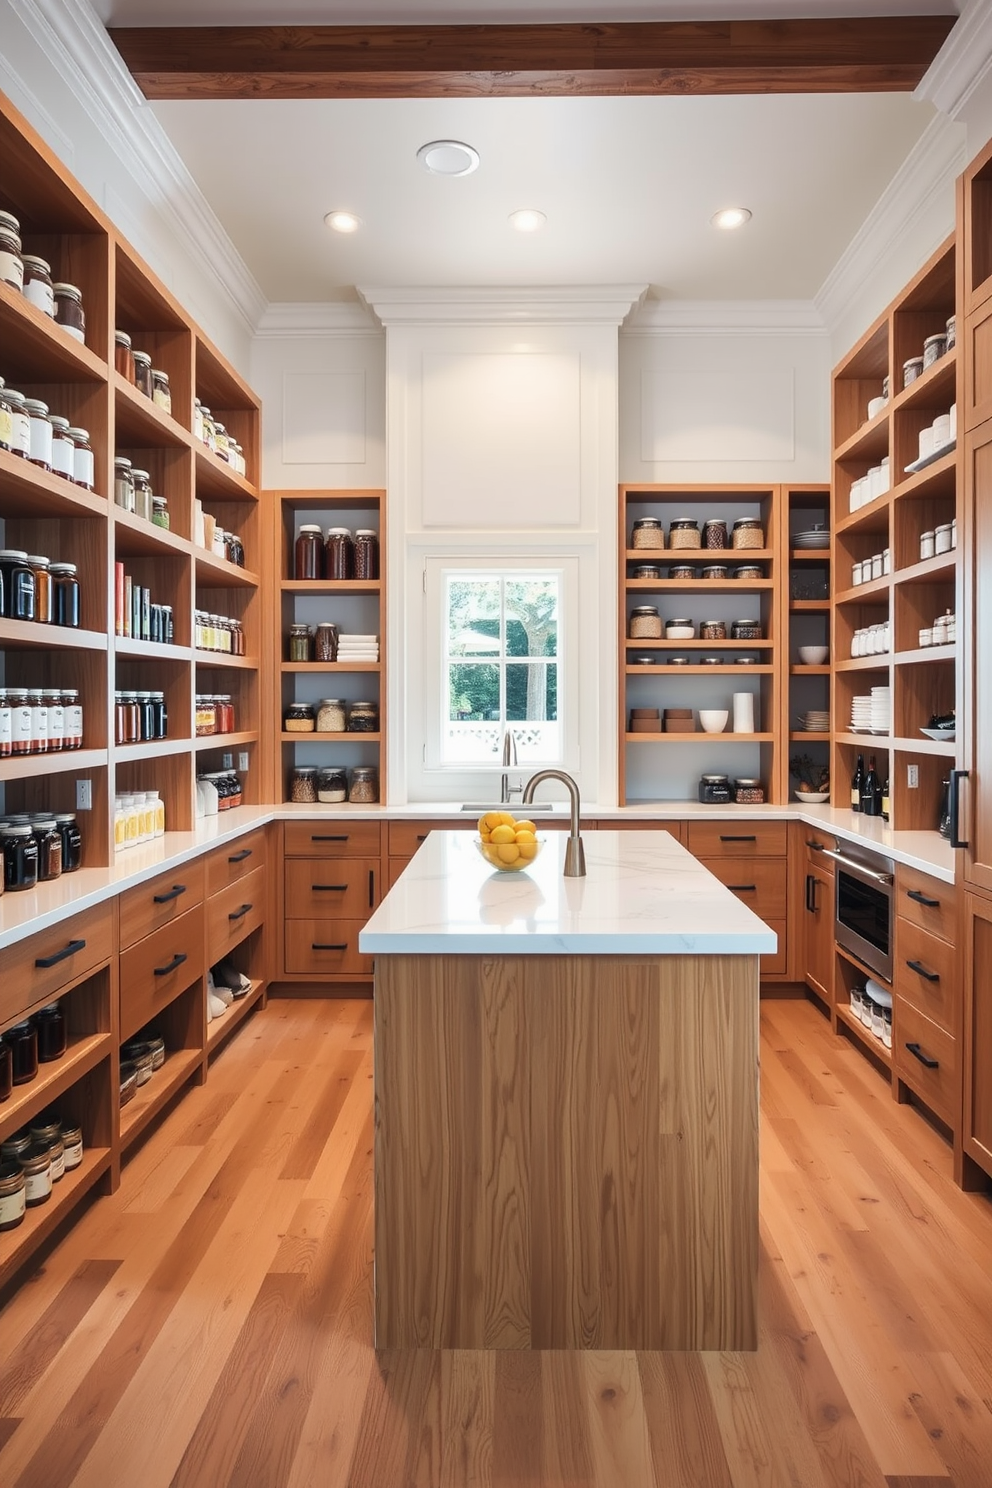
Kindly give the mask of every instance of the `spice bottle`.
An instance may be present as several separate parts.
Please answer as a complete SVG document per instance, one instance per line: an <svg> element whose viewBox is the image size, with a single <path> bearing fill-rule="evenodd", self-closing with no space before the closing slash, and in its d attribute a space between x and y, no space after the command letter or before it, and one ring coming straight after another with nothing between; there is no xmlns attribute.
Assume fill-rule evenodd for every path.
<svg viewBox="0 0 992 1488"><path fill-rule="evenodd" d="M81 343L85 343L85 318L82 301L82 295L79 287L66 283L55 283L53 287L55 300L55 320L69 336Z"/></svg>

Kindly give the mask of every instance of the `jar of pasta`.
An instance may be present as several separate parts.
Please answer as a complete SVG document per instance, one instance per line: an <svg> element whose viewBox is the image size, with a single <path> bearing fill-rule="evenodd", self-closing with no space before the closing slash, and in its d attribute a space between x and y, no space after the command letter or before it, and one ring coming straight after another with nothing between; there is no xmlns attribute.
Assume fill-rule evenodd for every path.
<svg viewBox="0 0 992 1488"><path fill-rule="evenodd" d="M672 520L669 530L669 546L673 549L699 549L701 545L701 537L699 525L696 520L688 518L678 518Z"/></svg>
<svg viewBox="0 0 992 1488"><path fill-rule="evenodd" d="M750 549L764 549L764 530L760 519L748 517L734 520L732 536L732 547L737 550Z"/></svg>

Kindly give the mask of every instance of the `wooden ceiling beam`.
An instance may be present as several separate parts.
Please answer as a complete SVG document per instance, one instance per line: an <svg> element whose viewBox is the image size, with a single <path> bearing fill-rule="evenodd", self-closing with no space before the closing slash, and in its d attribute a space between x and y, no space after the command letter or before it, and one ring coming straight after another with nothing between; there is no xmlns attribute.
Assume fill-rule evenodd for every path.
<svg viewBox="0 0 992 1488"><path fill-rule="evenodd" d="M112 28L108 34L148 99L470 97L753 94L759 93L909 91L916 87L954 24L954 15L794 20L443 26L304 26Z"/></svg>

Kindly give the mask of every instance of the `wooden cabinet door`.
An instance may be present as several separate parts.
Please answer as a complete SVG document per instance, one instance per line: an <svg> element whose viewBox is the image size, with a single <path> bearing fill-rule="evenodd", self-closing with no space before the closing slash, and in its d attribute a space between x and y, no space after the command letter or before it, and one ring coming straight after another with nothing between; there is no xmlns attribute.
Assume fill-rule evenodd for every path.
<svg viewBox="0 0 992 1488"><path fill-rule="evenodd" d="M834 880L832 875L815 865L808 864L805 871L802 922L802 936L803 976L808 986L824 1000L829 1008L833 1007L834 943Z"/></svg>
<svg viewBox="0 0 992 1488"><path fill-rule="evenodd" d="M967 438L964 516L962 567L964 580L963 610L957 627L963 655L964 766L970 774L963 784L958 826L959 835L968 845L964 852L964 879L969 884L992 892L992 664L992 442L992 420Z"/></svg>
<svg viewBox="0 0 992 1488"><path fill-rule="evenodd" d="M992 901L967 893L965 915L965 964L963 1037L961 1053L964 1079L963 1120L963 1150L987 1173L992 1176Z"/></svg>

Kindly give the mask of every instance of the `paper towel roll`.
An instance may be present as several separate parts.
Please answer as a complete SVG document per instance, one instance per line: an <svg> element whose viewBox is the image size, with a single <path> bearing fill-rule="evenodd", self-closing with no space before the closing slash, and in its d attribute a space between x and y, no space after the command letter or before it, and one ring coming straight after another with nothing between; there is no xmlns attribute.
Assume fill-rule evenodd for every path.
<svg viewBox="0 0 992 1488"><path fill-rule="evenodd" d="M749 692L733 693L733 732L738 733L755 733L754 695Z"/></svg>

